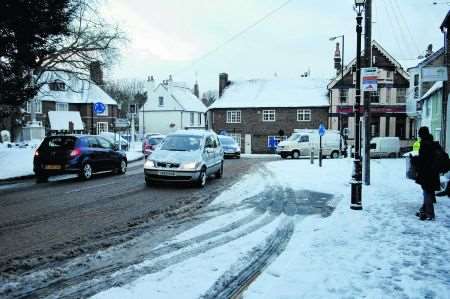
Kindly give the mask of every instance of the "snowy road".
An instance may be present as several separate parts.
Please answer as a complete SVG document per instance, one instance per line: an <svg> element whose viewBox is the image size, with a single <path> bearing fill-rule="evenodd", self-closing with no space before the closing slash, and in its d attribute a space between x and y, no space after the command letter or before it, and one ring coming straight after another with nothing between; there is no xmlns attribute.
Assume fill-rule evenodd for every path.
<svg viewBox="0 0 450 299"><path fill-rule="evenodd" d="M58 180L43 184L36 184L31 180L9 185L0 186L0 271L2 279L24 277L38 269L44 269L50 265L54 268L82 256L88 258L89 254L95 254L98 250L105 249L133 240L150 230L151 238L143 238L155 246L173 235L189 228L209 216L196 215L197 211L206 205L254 166L258 168L259 162L251 159L226 160L224 177L220 181L212 178L203 190L187 186L163 186L148 188L144 185L142 162L131 164L126 176L101 175L88 182L80 182L75 179ZM99 265L104 271L114 271L144 258L137 249L132 257L125 257L122 263L113 262L109 269L106 265ZM26 284L15 295L34 293L33 287L41 288L43 293L51 293L62 286L52 282L52 287L44 288L38 281L34 287L29 279ZM95 275L96 265L87 270ZM85 274L82 270L70 274ZM2 289L0 294L8 290Z"/></svg>

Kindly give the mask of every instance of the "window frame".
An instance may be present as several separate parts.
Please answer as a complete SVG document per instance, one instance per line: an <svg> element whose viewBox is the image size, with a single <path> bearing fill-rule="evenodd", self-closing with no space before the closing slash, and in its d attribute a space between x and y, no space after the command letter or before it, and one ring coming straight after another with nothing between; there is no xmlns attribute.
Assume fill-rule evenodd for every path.
<svg viewBox="0 0 450 299"><path fill-rule="evenodd" d="M194 112L190 112L190 126L194 126L195 122L195 114Z"/></svg>
<svg viewBox="0 0 450 299"><path fill-rule="evenodd" d="M96 122L96 131L97 135L100 135L101 132L110 132L108 131L109 127L109 123L107 122ZM100 126L100 124L105 125L106 123L106 130L101 130L101 131L99 130Z"/></svg>
<svg viewBox="0 0 450 299"><path fill-rule="evenodd" d="M312 118L312 110L310 109L297 109L297 122L311 122ZM309 116L309 120L308 117L305 116Z"/></svg>
<svg viewBox="0 0 450 299"><path fill-rule="evenodd" d="M339 99L340 103L346 103L348 102L348 98L349 90L348 88L341 88L343 89L339 89Z"/></svg>
<svg viewBox="0 0 450 299"><path fill-rule="evenodd" d="M396 103L403 104L407 103L406 102L407 93L407 89L405 88L397 88L396 93ZM399 99L402 99L400 102Z"/></svg>
<svg viewBox="0 0 450 299"><path fill-rule="evenodd" d="M69 104L64 102L56 102L55 105L55 111L69 111ZM58 109L58 105L60 105L61 107L61 105L65 106L66 109Z"/></svg>
<svg viewBox="0 0 450 299"><path fill-rule="evenodd" d="M226 113L226 123L241 123L242 119L242 115L241 110L227 110Z"/></svg>
<svg viewBox="0 0 450 299"><path fill-rule="evenodd" d="M163 107L164 105L164 97L163 96L159 96L158 99L158 105L159 107Z"/></svg>
<svg viewBox="0 0 450 299"><path fill-rule="evenodd" d="M276 110L274 109L265 109L267 110L262 110L262 121L265 122L275 122L276 120Z"/></svg>

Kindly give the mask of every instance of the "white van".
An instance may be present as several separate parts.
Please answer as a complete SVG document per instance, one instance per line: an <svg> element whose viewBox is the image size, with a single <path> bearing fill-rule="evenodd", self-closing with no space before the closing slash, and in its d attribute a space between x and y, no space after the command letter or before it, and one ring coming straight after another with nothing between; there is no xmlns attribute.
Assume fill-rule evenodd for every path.
<svg viewBox="0 0 450 299"><path fill-rule="evenodd" d="M399 137L376 137L371 139L370 146L370 156L376 158L385 157L394 158L399 156L400 150L400 141Z"/></svg>
<svg viewBox="0 0 450 299"><path fill-rule="evenodd" d="M276 152L283 158L290 156L295 159L301 157L310 156L312 150L314 150L314 155L318 158L320 139L320 137L317 130L312 130L296 129L292 135L285 141L280 142L277 147ZM345 142L338 130L327 130L325 134L322 138L322 155L331 157L332 158L338 158L340 155L340 148L343 152L345 149Z"/></svg>

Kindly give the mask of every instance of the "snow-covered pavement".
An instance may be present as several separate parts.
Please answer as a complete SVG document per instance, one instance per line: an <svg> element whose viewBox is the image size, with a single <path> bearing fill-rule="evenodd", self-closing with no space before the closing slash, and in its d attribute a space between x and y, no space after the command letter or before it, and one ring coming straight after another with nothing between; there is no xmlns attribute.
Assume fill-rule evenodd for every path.
<svg viewBox="0 0 450 299"><path fill-rule="evenodd" d="M414 215L422 202L420 186L405 178L405 161L400 159L372 160L372 186L363 186L363 211L350 210L350 189L351 159L334 160L324 160L322 169L316 164L310 165L308 160L285 160L265 163L265 168L249 175L216 198L208 208L213 218L173 238L160 246L178 250L118 272L117 278L125 273L146 268L148 274L123 286L116 287L97 294L95 298L212 298L234 293L226 292L236 290L247 298L448 298L450 291L450 238L448 234L450 226L450 198L438 198L435 221L421 222ZM172 260L167 266L161 267L164 260Z"/></svg>

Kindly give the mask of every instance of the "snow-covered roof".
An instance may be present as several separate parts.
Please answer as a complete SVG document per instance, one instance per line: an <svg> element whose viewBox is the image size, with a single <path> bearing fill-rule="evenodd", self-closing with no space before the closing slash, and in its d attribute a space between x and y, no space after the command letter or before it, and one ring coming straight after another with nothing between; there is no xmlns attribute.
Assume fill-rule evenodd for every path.
<svg viewBox="0 0 450 299"><path fill-rule="evenodd" d="M40 77L40 82L45 83L41 88L37 96L38 99L42 101L51 101L67 103L91 103L102 102L103 104L116 105L118 103L107 94L98 86L93 82L87 79L81 79L72 74L61 72L46 72ZM56 91L50 90L49 83L53 82L64 82L67 88L63 91Z"/></svg>
<svg viewBox="0 0 450 299"><path fill-rule="evenodd" d="M260 79L237 82L234 82L225 89L223 96L211 105L208 109L225 108L248 108L295 107L327 107L329 105L325 80L315 79L307 77L308 78L290 79L289 80L283 79Z"/></svg>
<svg viewBox="0 0 450 299"><path fill-rule="evenodd" d="M84 127L81 118L80 113L77 111L49 111L48 114L51 130L61 131L62 130L69 130L69 122L72 122L74 126L73 129L76 130L84 130Z"/></svg>
<svg viewBox="0 0 450 299"><path fill-rule="evenodd" d="M422 96L421 100L423 100L429 97L439 90L442 89L443 85L443 81L436 81L429 90Z"/></svg>
<svg viewBox="0 0 450 299"><path fill-rule="evenodd" d="M182 84L176 83L170 83L169 81L168 85L162 84L168 91L175 100L181 105L184 110L189 111L200 112L204 113L207 109L205 105L192 93L192 90L186 87Z"/></svg>

